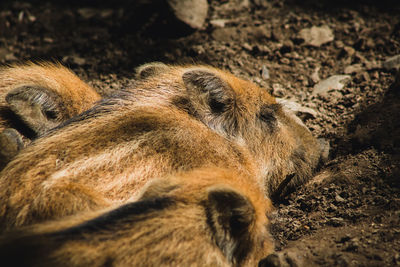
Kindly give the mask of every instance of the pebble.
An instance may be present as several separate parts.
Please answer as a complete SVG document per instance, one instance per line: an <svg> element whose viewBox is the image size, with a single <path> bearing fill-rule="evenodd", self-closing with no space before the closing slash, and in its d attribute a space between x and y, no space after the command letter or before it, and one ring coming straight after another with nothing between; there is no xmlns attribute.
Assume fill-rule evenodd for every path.
<svg viewBox="0 0 400 267"><path fill-rule="evenodd" d="M340 52L339 55L339 57L352 57L355 53L355 49L351 47L347 46L344 46Z"/></svg>
<svg viewBox="0 0 400 267"><path fill-rule="evenodd" d="M273 83L275 84L272 84L273 93L274 95L282 97L283 96L286 94L286 90L282 85L278 83Z"/></svg>
<svg viewBox="0 0 400 267"><path fill-rule="evenodd" d="M248 51L252 51L253 49L253 48L250 44L246 42L247 43L243 43L242 47L246 50Z"/></svg>
<svg viewBox="0 0 400 267"><path fill-rule="evenodd" d="M319 82L320 80L319 73L320 67L316 67L313 73L312 72L310 79L311 77L311 79L315 84Z"/></svg>
<svg viewBox="0 0 400 267"><path fill-rule="evenodd" d="M215 20L210 20L210 23L212 26L221 28L225 27L226 23L229 21L225 19L213 19Z"/></svg>
<svg viewBox="0 0 400 267"><path fill-rule="evenodd" d="M336 194L335 199L337 202L345 202L345 199L340 196L341 195Z"/></svg>
<svg viewBox="0 0 400 267"><path fill-rule="evenodd" d="M382 65L387 70L396 69L400 69L400 55L396 55L396 56L391 57L385 60Z"/></svg>
<svg viewBox="0 0 400 267"><path fill-rule="evenodd" d="M85 65L86 64L86 60L83 58L76 56L65 56L64 58L63 56L62 62L66 63L70 63L68 62L75 64L79 66Z"/></svg>
<svg viewBox="0 0 400 267"><path fill-rule="evenodd" d="M305 44L317 47L319 47L324 44L330 42L334 40L334 35L332 30L326 25L319 27L314 26L310 28L306 28L301 30L299 33L299 37L304 40Z"/></svg>
<svg viewBox="0 0 400 267"><path fill-rule="evenodd" d="M264 80L268 80L270 77L269 71L266 65L263 65L261 71L261 75Z"/></svg>
<svg viewBox="0 0 400 267"><path fill-rule="evenodd" d="M360 72L363 70L362 64L352 64L354 65L350 65L346 67L345 66L344 73L346 74L350 74Z"/></svg>
<svg viewBox="0 0 400 267"><path fill-rule="evenodd" d="M352 76L346 75L334 75L322 81L315 85L313 89L312 96L319 95L326 95L329 91L336 90L341 90L347 84L351 77Z"/></svg>
<svg viewBox="0 0 400 267"><path fill-rule="evenodd" d="M332 226L337 227L342 226L344 225L344 221L343 218L333 217L327 222L327 223Z"/></svg>

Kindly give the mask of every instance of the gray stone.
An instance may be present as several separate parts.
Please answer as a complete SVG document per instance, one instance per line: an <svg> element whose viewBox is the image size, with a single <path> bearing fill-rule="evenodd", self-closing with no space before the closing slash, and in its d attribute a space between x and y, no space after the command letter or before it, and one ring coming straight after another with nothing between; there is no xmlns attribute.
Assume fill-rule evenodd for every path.
<svg viewBox="0 0 400 267"><path fill-rule="evenodd" d="M270 77L269 71L267 67L267 66L264 65L262 66L261 75L264 80L268 80Z"/></svg>
<svg viewBox="0 0 400 267"><path fill-rule="evenodd" d="M350 65L346 67L345 66L344 72L345 74L349 74L361 72L363 69L362 64L352 64L354 65Z"/></svg>
<svg viewBox="0 0 400 267"><path fill-rule="evenodd" d="M311 79L314 83L318 83L320 80L319 73L320 67L317 67L311 75Z"/></svg>
<svg viewBox="0 0 400 267"><path fill-rule="evenodd" d="M385 60L382 65L387 70L396 69L400 69L400 55L396 55L396 56L391 57Z"/></svg>
<svg viewBox="0 0 400 267"><path fill-rule="evenodd" d="M203 27L208 11L208 4L207 0L167 0L168 5L170 6L176 18L183 22L189 26L194 29L200 29Z"/></svg>
<svg viewBox="0 0 400 267"><path fill-rule="evenodd" d="M340 196L341 195L336 194L335 199L337 202L345 202L345 199Z"/></svg>
<svg viewBox="0 0 400 267"><path fill-rule="evenodd" d="M305 44L317 47L321 46L323 44L330 42L334 40L334 35L332 30L326 25L319 27L314 26L310 28L302 29L299 33L299 37L304 40Z"/></svg>
<svg viewBox="0 0 400 267"><path fill-rule="evenodd" d="M210 20L210 24L213 26L219 28L217 27L221 28L225 27L226 23L230 20L222 19L213 19L215 20Z"/></svg>
<svg viewBox="0 0 400 267"><path fill-rule="evenodd" d="M296 102L285 99L276 98L277 102L297 115L301 114L301 113L310 115L314 118L316 118L318 116L318 112L315 110L311 108L305 107Z"/></svg>
<svg viewBox="0 0 400 267"><path fill-rule="evenodd" d="M334 75L322 81L315 85L313 89L312 96L319 95L326 95L328 92L336 90L341 90L347 83L350 80L351 76L347 75Z"/></svg>

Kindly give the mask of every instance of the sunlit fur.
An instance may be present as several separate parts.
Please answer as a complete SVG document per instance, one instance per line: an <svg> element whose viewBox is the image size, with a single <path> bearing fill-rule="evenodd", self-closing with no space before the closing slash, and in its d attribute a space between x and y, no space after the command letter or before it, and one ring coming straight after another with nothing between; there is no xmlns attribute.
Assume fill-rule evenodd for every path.
<svg viewBox="0 0 400 267"><path fill-rule="evenodd" d="M8 120L9 112L5 98L8 93L12 90L20 87L33 85L41 87L51 92L60 97L60 102L62 102L64 107L62 117L64 120L72 117L88 109L93 106L94 102L100 100L99 94L87 84L82 82L77 76L68 69L57 63L43 63L39 64L29 63L24 64L16 64L9 66L0 68L0 133L6 128L14 126L12 121Z"/></svg>
<svg viewBox="0 0 400 267"><path fill-rule="evenodd" d="M231 169L258 184L266 195L274 193L285 178L292 177L287 186L295 187L307 180L318 162L320 154L317 142L306 128L287 115L271 95L261 88L221 70L206 66L163 66L161 70L136 82L134 86L121 91L111 98L103 100L87 111L69 120L35 141L18 155L0 174L0 224L3 230L86 211L96 210L131 201L147 181L179 171L187 171L206 166L215 166ZM203 79L229 103L220 113L215 114L209 105L210 92L199 86L205 84L194 79ZM64 77L65 68L43 65L38 67L52 81L56 77ZM271 106L270 122L261 119L260 111ZM58 84L68 84L70 73ZM77 88L88 88L73 78ZM69 102L74 101L75 97L71 92ZM80 91L77 102L83 98ZM7 76L12 77L12 68Z"/></svg>
<svg viewBox="0 0 400 267"><path fill-rule="evenodd" d="M256 266L259 260L273 251L272 242L267 230L268 222L265 213L270 211L271 204L259 187L231 171L213 168L211 169L201 169L151 181L141 191L137 202L114 206L98 211L85 213L58 221L32 226L10 234L0 239L0 255L3 261L28 266L103 266L107 265L118 266ZM214 194L228 197L220 200L209 199ZM214 209L214 204L229 207L222 210ZM238 220L244 222L239 225L231 224L232 220ZM239 226L243 229L234 229Z"/></svg>

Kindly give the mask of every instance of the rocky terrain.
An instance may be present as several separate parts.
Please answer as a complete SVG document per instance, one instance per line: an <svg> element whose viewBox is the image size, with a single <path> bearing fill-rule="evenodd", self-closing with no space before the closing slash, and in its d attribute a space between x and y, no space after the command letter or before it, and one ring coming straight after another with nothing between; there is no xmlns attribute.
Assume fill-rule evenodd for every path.
<svg viewBox="0 0 400 267"><path fill-rule="evenodd" d="M316 136L327 140L331 147L328 161L312 181L276 204L276 211L271 216L272 223L271 230L276 240L276 252L261 263L268 266L400 266L400 25L400 2L395 0L367 1L267 0L191 1L200 6L182 7L178 1L43 1L0 1L0 63L7 64L29 60L37 61L46 60L59 61L73 69L78 75L98 89L105 96L126 86L132 78L135 67L148 61L161 61L169 63L203 63L226 69L265 88L294 109Z"/></svg>

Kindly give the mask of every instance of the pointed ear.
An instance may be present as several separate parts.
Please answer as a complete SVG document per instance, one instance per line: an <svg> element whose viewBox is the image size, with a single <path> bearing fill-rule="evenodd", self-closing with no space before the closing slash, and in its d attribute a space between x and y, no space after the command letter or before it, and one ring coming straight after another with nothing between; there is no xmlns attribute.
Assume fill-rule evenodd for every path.
<svg viewBox="0 0 400 267"><path fill-rule="evenodd" d="M56 126L61 122L66 119L66 116L61 98L53 92L50 91L45 88L37 86L21 86L10 91L6 96L6 101L13 112L20 117L22 121L38 135L42 134L46 131Z"/></svg>
<svg viewBox="0 0 400 267"><path fill-rule="evenodd" d="M136 68L136 78L140 80L140 79L144 79L149 77L154 76L161 73L166 71L168 68L169 67L165 64L160 62L152 62L140 66Z"/></svg>
<svg viewBox="0 0 400 267"><path fill-rule="evenodd" d="M214 232L214 237L217 244L225 255L229 260L239 262L244 258L251 249L251 227L254 223L255 219L255 210L253 206L247 198L234 190L226 186L222 186L220 187L214 187L208 191L207 213L210 225Z"/></svg>
<svg viewBox="0 0 400 267"><path fill-rule="evenodd" d="M198 69L196 70L190 70L184 73L182 77L184 83L187 89L189 96L197 103L193 103L195 108L199 110L205 109L214 114L220 114L226 111L231 110L234 100L234 92L232 88L224 81L217 75L213 73L206 70ZM197 105L201 105L197 107Z"/></svg>
<svg viewBox="0 0 400 267"><path fill-rule="evenodd" d="M171 192L172 191L180 187L178 183L173 179L165 178L157 178L159 179L154 179L146 184L146 185L143 189L141 194L139 197L140 201L141 200L149 198L155 198L165 196Z"/></svg>

